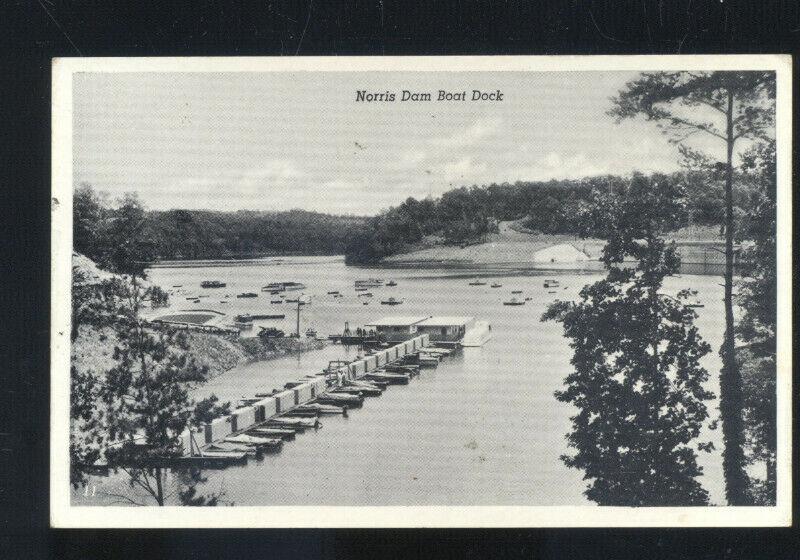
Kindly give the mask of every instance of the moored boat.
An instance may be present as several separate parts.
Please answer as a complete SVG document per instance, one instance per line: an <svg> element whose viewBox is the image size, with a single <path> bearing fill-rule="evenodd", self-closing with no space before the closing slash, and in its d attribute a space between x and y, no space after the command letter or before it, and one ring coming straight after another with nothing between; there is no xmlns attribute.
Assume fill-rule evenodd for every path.
<svg viewBox="0 0 800 560"><path fill-rule="evenodd" d="M278 438L285 440L294 440L296 436L296 431L289 429L272 428L256 427L258 428L253 428L247 431L248 434L251 434L257 437Z"/></svg>
<svg viewBox="0 0 800 560"><path fill-rule="evenodd" d="M313 412L319 415L347 415L347 406L340 406L317 403L308 403L297 407L293 410L304 412Z"/></svg>
<svg viewBox="0 0 800 560"><path fill-rule="evenodd" d="M203 280L200 285L203 288L219 288L226 287L226 283L216 280Z"/></svg>
<svg viewBox="0 0 800 560"><path fill-rule="evenodd" d="M403 300L392 297L389 297L389 298L380 302L383 305L399 305L403 303Z"/></svg>
<svg viewBox="0 0 800 560"><path fill-rule="evenodd" d="M498 288L502 287L502 284L498 283L492 283L490 287L493 288Z"/></svg>
<svg viewBox="0 0 800 560"><path fill-rule="evenodd" d="M546 279L544 282L543 286L546 288L557 287L561 286L560 285L559 281L555 279Z"/></svg>
<svg viewBox="0 0 800 560"><path fill-rule="evenodd" d="M472 286L481 286L486 285L486 282L476 278L473 281L469 282L469 285Z"/></svg>
<svg viewBox="0 0 800 560"><path fill-rule="evenodd" d="M259 447L267 449L274 449L279 448L283 445L283 440L279 438L269 438L252 436L245 434L240 434L226 437L223 441L229 443L240 444Z"/></svg>
<svg viewBox="0 0 800 560"><path fill-rule="evenodd" d="M306 288L304 284L297 282L274 282L264 286L263 286L261 290L270 292L274 294L285 291L289 291L302 290Z"/></svg>
<svg viewBox="0 0 800 560"><path fill-rule="evenodd" d="M354 288L366 287L364 288L373 287L379 287L384 285L384 280L377 278L370 278L366 279L359 279L354 281Z"/></svg>
<svg viewBox="0 0 800 560"><path fill-rule="evenodd" d="M510 300L506 301L503 302L503 305L510 306L520 306L525 305L525 301L517 298L513 296Z"/></svg>
<svg viewBox="0 0 800 560"><path fill-rule="evenodd" d="M358 407L363 406L363 397L356 395L340 393L333 393L327 392L316 397L316 401L321 404L330 404L339 406Z"/></svg>
<svg viewBox="0 0 800 560"><path fill-rule="evenodd" d="M372 380L385 381L391 384L408 384L410 379L410 375L406 373L392 373L384 371L373 371L375 372L370 372L364 375L364 378Z"/></svg>
<svg viewBox="0 0 800 560"><path fill-rule="evenodd" d="M246 293L241 293L236 296L238 298L254 298L258 297L258 294L251 292L244 292Z"/></svg>

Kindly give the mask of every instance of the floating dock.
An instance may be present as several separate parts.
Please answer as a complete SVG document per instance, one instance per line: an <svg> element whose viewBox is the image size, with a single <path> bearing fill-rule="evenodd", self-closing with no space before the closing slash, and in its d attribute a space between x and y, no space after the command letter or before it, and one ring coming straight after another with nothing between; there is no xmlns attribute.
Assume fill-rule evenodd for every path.
<svg viewBox="0 0 800 560"><path fill-rule="evenodd" d="M247 456L258 456L266 452L279 452L284 444L307 430L316 430L322 427L319 417L326 414L347 414L347 410L363 405L365 397L379 396L390 384L408 384L411 378L419 374L419 368L423 362L437 361L451 352L433 347L429 334L423 334L351 362L340 362L322 372L297 382L287 383L283 391L259 395L253 399L244 399L241 406L228 415L217 419L195 430L186 430L181 436L184 454L176 463L219 468L248 461Z"/></svg>

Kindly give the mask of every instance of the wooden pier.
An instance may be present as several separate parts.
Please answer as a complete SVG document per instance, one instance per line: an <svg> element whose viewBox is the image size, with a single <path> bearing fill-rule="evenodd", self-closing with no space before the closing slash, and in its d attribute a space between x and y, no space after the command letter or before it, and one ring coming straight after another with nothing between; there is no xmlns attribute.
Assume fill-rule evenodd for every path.
<svg viewBox="0 0 800 560"><path fill-rule="evenodd" d="M421 353L430 352L427 357L440 359L450 352L432 347L428 334L424 334L351 362L339 362L319 373L297 382L286 383L283 391L258 395L252 399L242 399L242 405L227 416L219 418L193 432L187 430L181 437L185 455L174 462L180 464L217 468L244 462L251 456L259 457L263 452L279 452L285 442L290 441L307 430L316 430L322 427L320 416L328 414L347 414L348 410L363 405L365 398L379 396L389 385L408 384L419 372Z"/></svg>

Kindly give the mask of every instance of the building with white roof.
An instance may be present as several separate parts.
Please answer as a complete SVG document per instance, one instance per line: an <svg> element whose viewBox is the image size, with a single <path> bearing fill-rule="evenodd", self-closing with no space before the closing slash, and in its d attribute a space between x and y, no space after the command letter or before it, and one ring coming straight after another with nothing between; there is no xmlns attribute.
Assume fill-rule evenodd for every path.
<svg viewBox="0 0 800 560"><path fill-rule="evenodd" d="M406 340L420 334L429 334L431 342L453 342L460 341L464 336L467 330L475 324L474 317L462 316L392 316L383 318L365 325L373 328L388 342L396 342Z"/></svg>

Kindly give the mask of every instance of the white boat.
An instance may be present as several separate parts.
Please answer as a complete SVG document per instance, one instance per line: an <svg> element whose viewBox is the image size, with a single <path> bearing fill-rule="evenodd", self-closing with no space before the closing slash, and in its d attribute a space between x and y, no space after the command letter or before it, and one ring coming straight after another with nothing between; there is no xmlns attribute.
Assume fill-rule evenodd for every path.
<svg viewBox="0 0 800 560"><path fill-rule="evenodd" d="M374 278L370 278L366 279L360 279L354 281L354 288L380 287L384 285L384 281L382 279Z"/></svg>
<svg viewBox="0 0 800 560"><path fill-rule="evenodd" d="M303 290L307 288L304 284L297 282L275 282L267 285L261 288L262 291L269 292L277 292L290 291Z"/></svg>

